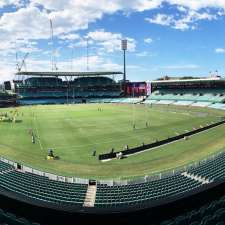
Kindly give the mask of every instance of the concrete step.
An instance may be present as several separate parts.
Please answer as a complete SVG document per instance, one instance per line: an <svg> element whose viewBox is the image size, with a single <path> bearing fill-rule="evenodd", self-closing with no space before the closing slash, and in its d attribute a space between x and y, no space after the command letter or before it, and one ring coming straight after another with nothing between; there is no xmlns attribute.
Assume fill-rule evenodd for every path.
<svg viewBox="0 0 225 225"><path fill-rule="evenodd" d="M207 178L199 176L195 174L187 173L189 172L185 172L183 173L182 174L182 175L189 178L193 180L195 180L203 184L208 184L212 182L212 181Z"/></svg>
<svg viewBox="0 0 225 225"><path fill-rule="evenodd" d="M83 206L86 207L94 207L96 195L97 190L97 186L95 185L89 185L86 193L85 200Z"/></svg>

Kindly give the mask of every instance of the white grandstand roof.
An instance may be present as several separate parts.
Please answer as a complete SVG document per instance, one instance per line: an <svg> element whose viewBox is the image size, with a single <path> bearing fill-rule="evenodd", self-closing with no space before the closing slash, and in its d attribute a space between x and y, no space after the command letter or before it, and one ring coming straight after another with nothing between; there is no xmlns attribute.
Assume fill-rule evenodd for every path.
<svg viewBox="0 0 225 225"><path fill-rule="evenodd" d="M81 76L102 76L117 75L121 75L124 73L117 71L105 71L87 72L58 72L60 71L49 72L27 71L25 72L23 71L16 73L16 75L23 76L49 76L47 77L53 76L57 77L70 76L74 77L76 76L80 77Z"/></svg>
<svg viewBox="0 0 225 225"><path fill-rule="evenodd" d="M225 79L220 77L211 77L209 78L202 78L186 79L178 79L162 80L155 80L150 82L153 83L169 83L180 82L178 83L183 82L200 82L215 81L225 81Z"/></svg>

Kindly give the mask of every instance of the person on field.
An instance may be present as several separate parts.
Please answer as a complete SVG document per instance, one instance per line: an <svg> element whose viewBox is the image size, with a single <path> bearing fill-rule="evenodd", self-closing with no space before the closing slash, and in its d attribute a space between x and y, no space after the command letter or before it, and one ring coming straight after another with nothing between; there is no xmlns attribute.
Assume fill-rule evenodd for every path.
<svg viewBox="0 0 225 225"><path fill-rule="evenodd" d="M33 134L32 135L32 143L35 144L35 138Z"/></svg>
<svg viewBox="0 0 225 225"><path fill-rule="evenodd" d="M96 150L93 150L92 155L92 156L96 156Z"/></svg>

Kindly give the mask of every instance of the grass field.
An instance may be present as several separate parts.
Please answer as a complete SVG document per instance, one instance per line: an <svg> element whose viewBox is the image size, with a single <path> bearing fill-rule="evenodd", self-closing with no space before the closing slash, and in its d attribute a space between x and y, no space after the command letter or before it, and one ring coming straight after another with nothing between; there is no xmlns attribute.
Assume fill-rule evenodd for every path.
<svg viewBox="0 0 225 225"><path fill-rule="evenodd" d="M18 108L20 122L15 123L5 122L0 122L0 155L33 167L39 169L63 175L93 178L98 178L133 177L161 171L183 165L193 161L201 159L213 153L225 148L225 126L221 126L203 133L194 136L188 141L181 141L153 150L153 151L131 156L123 160L114 160L107 162L102 162L98 161L98 157L92 157L92 151L96 150L97 154L110 152L111 149L120 150L127 144L131 147L166 138L206 124L213 121L218 121L220 116L224 116L224 112L216 110L181 107L156 106L154 107L139 105L86 104L88 105L64 105L36 106L22 107ZM53 149L55 154L60 157L60 160L49 161L45 159L49 148ZM29 133L31 129L36 137L36 143L32 144L31 137ZM15 109L0 109L0 113L6 113L10 114L10 111L15 111ZM135 123L137 129L133 130L133 122ZM146 122L150 124L146 128Z"/></svg>

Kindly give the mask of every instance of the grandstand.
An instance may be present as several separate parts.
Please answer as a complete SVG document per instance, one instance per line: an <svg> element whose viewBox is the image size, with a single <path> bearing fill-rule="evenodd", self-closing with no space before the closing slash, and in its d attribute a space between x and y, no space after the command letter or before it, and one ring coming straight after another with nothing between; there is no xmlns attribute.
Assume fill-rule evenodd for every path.
<svg viewBox="0 0 225 225"><path fill-rule="evenodd" d="M152 88L152 92L144 103L153 104L177 105L186 106L193 106L206 107L208 106L213 108L222 109L224 108L225 98L225 79L219 78L204 78L200 79L194 79L172 80L159 80L151 82Z"/></svg>
<svg viewBox="0 0 225 225"><path fill-rule="evenodd" d="M132 181L126 184L118 184L110 185L100 181L96 183L91 181L82 181L70 180L60 177L51 177L50 174L39 174L29 171L17 169L18 164L5 160L0 162L0 190L3 195L18 199L21 201L47 207L48 208L59 209L64 211L102 213L110 212L135 211L138 209L150 208L192 195L217 185L225 180L225 156L224 152L210 158L206 161L204 160L197 165L188 166L185 171L180 171L175 174L159 178L154 178L148 177L145 182ZM92 201L86 199L89 192ZM94 187L94 194L88 191Z"/></svg>
<svg viewBox="0 0 225 225"><path fill-rule="evenodd" d="M10 94L6 92L0 91L0 107L3 107L16 105L16 95L14 94Z"/></svg>
<svg viewBox="0 0 225 225"><path fill-rule="evenodd" d="M49 73L41 72L21 72L16 75L20 77L25 75L27 76L31 76L20 82L15 82L15 92L19 95L20 100L45 99L49 100L46 102L52 103L57 102L56 99L60 102L73 102L78 103L84 101L86 102L87 99L98 98L114 98L122 96L123 92L122 89L121 84L117 82L109 77L110 76L120 75L120 72L91 72L87 73L53 72ZM64 80L60 77L67 78Z"/></svg>
<svg viewBox="0 0 225 225"><path fill-rule="evenodd" d="M204 158L164 170L160 170L148 175L148 162L154 164L154 160L145 162L145 157L139 159L143 164L143 173L137 177L130 175L130 177L121 179L108 176L108 179L72 176L54 173L45 165L35 168L22 160L9 160L4 157L0 157L0 191L1 195L35 206L67 212L98 214L130 212L145 209L151 209L181 200L209 190L225 182L225 146L220 143L218 147ZM132 96L132 82L129 87L128 96L124 96L120 83L109 77L121 72L71 73L53 72L49 73L35 72L20 72L16 76L29 76L20 82L15 82L15 92L19 97L19 104L24 105L79 103L92 103L92 106L102 107L105 102L114 107L128 106L128 110L120 108L119 114L122 118L128 116L128 122L135 119L135 113L139 113L135 106L140 107L140 116L142 120L152 110L152 106L161 107L155 114L165 113L169 114L170 106L174 107L177 111L172 111L170 115L177 113L178 118L173 120L165 130L166 140L172 139L176 136L170 136L170 131L177 136L181 135L181 141L185 143L186 137L182 135L198 130L211 125L224 119L225 101L225 80L218 78L174 80L159 80L151 82L151 92L143 98ZM46 149L41 146L41 139L38 133L39 126L37 122L38 115L35 114L38 107L34 108L24 107L24 120L28 127L33 126L38 143L34 152L41 149L41 157ZM80 165L79 157L91 164L86 170L100 165L102 170L113 165L121 170L123 160L112 162L94 162L93 155L89 162L90 154L83 155L77 150L78 157L77 164ZM211 119L200 119L201 123L188 127L183 127L181 118L178 113L179 109L184 111L180 112L188 124L187 116L194 120L198 117L207 117ZM144 131L150 130L153 137L152 127L146 127L132 130L133 139L138 139L139 145L134 147L139 148ZM167 221L162 224L182 224L178 221L194 222L201 219L188 215ZM157 132L157 139L148 138L148 143L142 143L140 147L147 146L152 140L153 151L157 152L156 145L163 140ZM164 129L163 124L163 118L153 117L157 120L162 120L158 123L151 122L155 130ZM121 138L116 135L127 121L121 120L121 127L116 127L113 141ZM70 118L73 114L72 109L67 119L68 127L74 125L74 121ZM88 142L91 136L84 136L78 137L78 131L75 138ZM84 124L90 130L97 127L96 123L86 124L87 117ZM107 131L106 121L99 129ZM26 127L19 127L21 138ZM88 130L78 127L78 120L76 130L80 130L84 133ZM32 114L32 120L26 122L26 116ZM106 118L107 114L116 113L108 111L101 116ZM131 162L137 166L134 155ZM6 98L10 95L3 93L2 99ZM110 128L112 130L114 121L110 121ZM62 147L62 157L67 154ZM52 166L58 165L57 161L53 161ZM79 120L79 112L76 110L76 116ZM4 131L9 132L5 123ZM221 219L223 212L216 216ZM46 116L48 110L41 111ZM171 165L175 164L171 155ZM87 113L93 113L89 107ZM23 142L29 142L26 136ZM141 92L146 93L146 90L141 88ZM178 123L179 133L175 128ZM219 124L221 131L224 125ZM148 86L141 81L143 87ZM98 125L100 118L96 116ZM130 128L125 127L128 134ZM161 156L165 154L161 148ZM52 120L48 116L46 121ZM94 115L98 112L95 108ZM62 168L67 168L64 163ZM189 113L186 108L191 109ZM124 135L126 141L129 139ZM193 151L187 154L194 154ZM136 96L140 96L138 91ZM132 112L129 116L127 112ZM62 119L62 114L58 117ZM216 118L216 122L211 120ZM67 136L65 140L70 140ZM132 165L131 170L135 170ZM0 211L0 215L5 213ZM53 120L57 121L55 116ZM181 142L179 146L183 146ZM35 157L39 157L38 153Z"/></svg>

